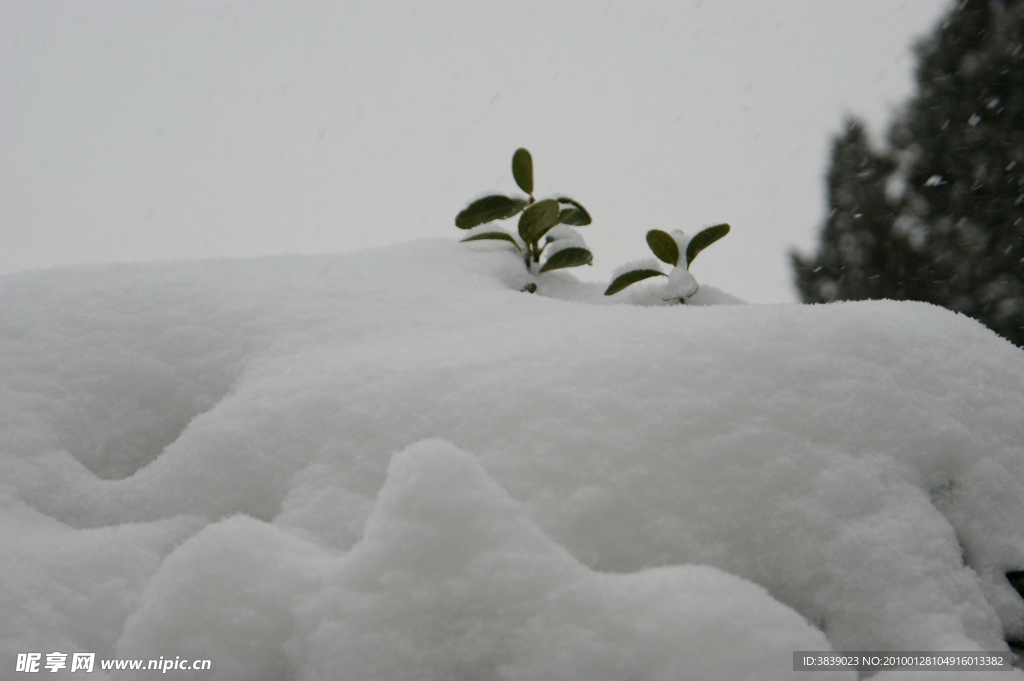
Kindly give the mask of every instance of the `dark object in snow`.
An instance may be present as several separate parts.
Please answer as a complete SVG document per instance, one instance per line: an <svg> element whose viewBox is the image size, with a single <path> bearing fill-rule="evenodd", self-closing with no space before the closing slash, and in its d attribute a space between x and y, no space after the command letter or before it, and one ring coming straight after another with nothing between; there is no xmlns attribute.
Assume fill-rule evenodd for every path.
<svg viewBox="0 0 1024 681"><path fill-rule="evenodd" d="M696 282L688 272L690 264L700 252L729 233L730 226L724 223L705 228L692 237L688 237L680 231L676 230L671 234L657 229L648 231L646 239L650 249L659 260L673 267L672 274L667 274L644 263L640 263L617 270L603 295L608 296L616 294L634 283L656 276L665 276L670 280L666 290L670 295L665 300L677 299L679 303L686 304L686 298L696 293L698 286ZM683 253L686 257L680 262Z"/></svg>
<svg viewBox="0 0 1024 681"><path fill-rule="evenodd" d="M576 231L562 225L585 226L591 223L591 216L580 203L568 197L561 197L536 201L533 195L534 183L532 157L524 147L515 151L512 161L512 171L515 183L530 196L526 198L491 195L473 201L455 217L455 225L461 229L471 229L490 222L509 218L521 213L518 225L518 240L511 233L501 230L483 231L472 234L461 241L496 240L510 242L523 256L527 269L531 271L531 264L539 264L544 251L550 246L545 262L540 267L538 273L559 269L591 264L593 256Z"/></svg>
<svg viewBox="0 0 1024 681"><path fill-rule="evenodd" d="M1012 587L1024 598L1024 569L1017 571L1010 571L1006 573L1006 577ZM1020 667L1021 663L1021 656L1024 655L1024 640L1008 639L1006 642L1015 656L1014 667Z"/></svg>

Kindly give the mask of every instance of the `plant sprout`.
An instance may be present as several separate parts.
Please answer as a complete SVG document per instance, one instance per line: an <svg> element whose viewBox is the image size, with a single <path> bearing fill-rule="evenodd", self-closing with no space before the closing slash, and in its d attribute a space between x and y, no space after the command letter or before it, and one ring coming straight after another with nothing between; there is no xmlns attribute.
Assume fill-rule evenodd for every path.
<svg viewBox="0 0 1024 681"><path fill-rule="evenodd" d="M731 227L727 224L719 224L702 230L691 238L677 229L672 234L659 230L650 230L645 237L653 254L661 261L672 266L672 270L667 274L659 268L645 267L628 268L615 276L605 292L606 296L613 295L635 283L656 276L668 277L665 300L677 299L682 304L698 290L699 285L689 272L689 266L700 252L729 233ZM680 261L685 254L685 261Z"/></svg>
<svg viewBox="0 0 1024 681"><path fill-rule="evenodd" d="M515 182L529 197L525 198L500 195L489 195L472 202L455 217L455 226L467 230L497 220L503 220L520 214L518 225L518 239L505 230L484 231L467 236L461 241L498 240L510 242L522 255L528 271L539 262L547 250L546 258L538 273L564 268L590 264L594 257L574 229L559 226L584 226L591 223L591 217L581 204L568 197L548 198L537 201L533 194L534 186L532 157L525 148L518 148L512 157L512 171Z"/></svg>

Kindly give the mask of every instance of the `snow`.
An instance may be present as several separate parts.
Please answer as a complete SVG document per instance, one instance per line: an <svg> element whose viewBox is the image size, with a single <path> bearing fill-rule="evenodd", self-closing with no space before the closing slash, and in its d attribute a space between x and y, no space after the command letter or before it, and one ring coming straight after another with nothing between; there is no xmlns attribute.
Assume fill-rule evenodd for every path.
<svg viewBox="0 0 1024 681"><path fill-rule="evenodd" d="M531 276L508 243L423 241L341 255L79 267L12 274L0 279L0 605L0 664L8 674L17 652L96 652L99 658L210 658L217 679L498 679L857 678L854 673L791 672L793 650L1005 650L1004 637L1024 638L1024 604L1002 575L1024 568L1024 354L972 320L919 302L862 302L821 306L747 305L705 284L686 305L644 304L654 286L636 285L611 298L565 271ZM1020 678L1020 673L985 673L984 679ZM518 292L534 279L538 295Z"/></svg>
<svg viewBox="0 0 1024 681"><path fill-rule="evenodd" d="M686 267L677 265L672 270L668 276L668 280L665 286L663 297L667 299L686 299L694 295L698 291L699 286L696 280ZM685 254L681 257L685 258Z"/></svg>
<svg viewBox="0 0 1024 681"><path fill-rule="evenodd" d="M550 243L546 249L549 258L559 251L569 248L582 248L586 250L587 246L581 234L575 228L560 223L547 232L546 238Z"/></svg>
<svg viewBox="0 0 1024 681"><path fill-rule="evenodd" d="M650 257L628 262L614 269L609 281L613 281L621 275L634 270L646 270L663 271L661 261L656 258Z"/></svg>

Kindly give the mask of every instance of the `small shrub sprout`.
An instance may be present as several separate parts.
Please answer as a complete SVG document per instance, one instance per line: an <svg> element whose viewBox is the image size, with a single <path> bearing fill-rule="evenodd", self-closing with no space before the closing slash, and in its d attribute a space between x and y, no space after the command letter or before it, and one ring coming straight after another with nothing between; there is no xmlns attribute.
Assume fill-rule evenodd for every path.
<svg viewBox="0 0 1024 681"><path fill-rule="evenodd" d="M691 238L679 230L674 230L671 234L660 230L650 230L646 236L647 243L657 259L673 267L667 275L655 261L653 268L644 263L636 267L627 267L625 271L616 274L605 292L606 296L614 295L633 284L652 277L660 276L667 277L665 300L677 299L681 304L698 291L699 286L689 271L689 266L700 252L729 233L731 227L727 224L719 224L702 230Z"/></svg>
<svg viewBox="0 0 1024 681"><path fill-rule="evenodd" d="M516 185L529 196L525 198L500 195L489 195L472 202L455 217L455 224L459 229L469 230L496 220L504 220L519 214L518 239L505 230L491 230L474 233L460 241L497 240L510 242L522 255L528 271L539 264L539 273L564 268L591 264L593 256L577 232L571 228L591 224L591 217L581 204L567 197L549 198L537 201L533 194L534 186L532 157L525 148L515 150L512 160L512 172ZM534 292L537 286L528 284L524 290ZM546 250L547 254L541 266L541 259Z"/></svg>

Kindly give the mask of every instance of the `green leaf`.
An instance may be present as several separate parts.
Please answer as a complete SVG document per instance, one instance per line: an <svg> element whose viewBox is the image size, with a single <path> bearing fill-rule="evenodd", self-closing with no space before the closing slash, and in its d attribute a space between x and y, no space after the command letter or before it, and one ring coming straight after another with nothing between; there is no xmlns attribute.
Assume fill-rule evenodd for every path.
<svg viewBox="0 0 1024 681"><path fill-rule="evenodd" d="M484 232L486 233L475 234L460 240L460 242L466 242L482 240L502 240L510 242L515 246L517 250L521 252L521 249L519 245L512 236L504 232Z"/></svg>
<svg viewBox="0 0 1024 681"><path fill-rule="evenodd" d="M474 201L457 215L455 219L455 225L461 229L469 229L491 221L511 217L523 210L527 205L527 200L515 198L502 195L490 195Z"/></svg>
<svg viewBox="0 0 1024 681"><path fill-rule="evenodd" d="M725 223L709 227L696 234L690 241L686 250L686 264L688 269L690 264L700 252L710 245L728 234L730 230L730 226Z"/></svg>
<svg viewBox="0 0 1024 681"><path fill-rule="evenodd" d="M574 200L567 197L560 197L556 200L560 203L568 204L574 207L577 211L575 215L571 216L571 220L564 221L565 224L576 226L583 226L591 224L591 217L584 207L579 203Z"/></svg>
<svg viewBox="0 0 1024 681"><path fill-rule="evenodd" d="M590 264L593 259L592 253L588 249L579 247L570 247L556 252L549 257L541 268L540 273L553 270Z"/></svg>
<svg viewBox="0 0 1024 681"><path fill-rule="evenodd" d="M633 284L648 278L656 276L669 276L659 270L647 269L640 269L626 272L615 278L604 293L604 295L609 296L613 295Z"/></svg>
<svg viewBox="0 0 1024 681"><path fill-rule="evenodd" d="M660 260L675 267L678 263L680 254L677 242L671 235L663 231L654 229L648 232L646 236L647 243L656 257Z"/></svg>
<svg viewBox="0 0 1024 681"><path fill-rule="evenodd" d="M517 184L523 191L532 196L534 187L532 158L529 152L524 148L519 148L514 153L512 160L512 170L514 178Z"/></svg>
<svg viewBox="0 0 1024 681"><path fill-rule="evenodd" d="M519 234L526 243L534 243L538 241L553 227L558 224L559 208L557 201L550 198L537 202L526 208L520 218L518 225Z"/></svg>
<svg viewBox="0 0 1024 681"><path fill-rule="evenodd" d="M568 218L569 219L578 212L576 208L572 207L568 208L563 208L559 211L558 218L558 224L567 223Z"/></svg>

